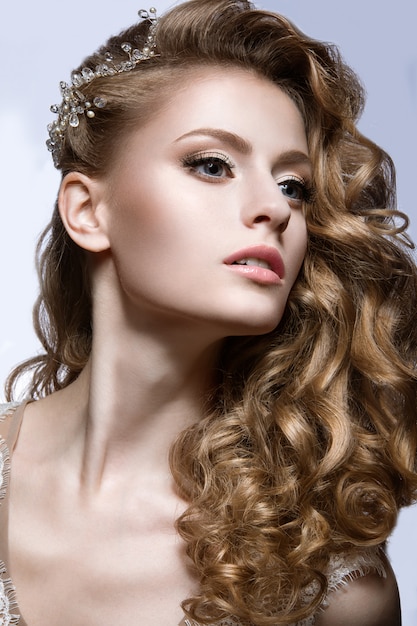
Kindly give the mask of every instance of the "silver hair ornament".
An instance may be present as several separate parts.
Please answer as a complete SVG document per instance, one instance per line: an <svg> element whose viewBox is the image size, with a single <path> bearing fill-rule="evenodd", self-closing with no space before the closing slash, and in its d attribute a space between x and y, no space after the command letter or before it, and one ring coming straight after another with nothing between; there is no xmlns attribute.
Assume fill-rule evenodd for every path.
<svg viewBox="0 0 417 626"><path fill-rule="evenodd" d="M79 72L73 72L71 76L71 84L60 81L60 88L62 96L62 102L51 106L50 110L57 115L57 119L48 125L49 138L46 143L48 149L52 154L54 165L59 167L62 148L68 126L75 128L79 126L81 116L85 114L89 119L95 117L96 111L105 107L107 103L105 98L98 95L90 100L82 93L81 88L95 79L101 77L107 77L130 71L139 63L156 56L156 40L155 33L158 20L155 7L151 7L149 11L141 10L137 13L142 20L150 20L151 23L146 43L141 50L134 47L131 43L125 42L121 44L121 48L127 56L126 60L115 63L111 52L104 52L104 62L93 68L85 67Z"/></svg>

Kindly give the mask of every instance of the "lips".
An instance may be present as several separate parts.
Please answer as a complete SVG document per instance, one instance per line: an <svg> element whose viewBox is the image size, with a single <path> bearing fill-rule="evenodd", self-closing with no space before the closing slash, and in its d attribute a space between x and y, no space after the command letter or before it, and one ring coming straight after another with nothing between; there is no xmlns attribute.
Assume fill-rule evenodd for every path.
<svg viewBox="0 0 417 626"><path fill-rule="evenodd" d="M271 269L271 268L268 262L255 258L246 258L248 259L243 259L239 261L235 261L233 264L239 265L254 266L261 267L267 269Z"/></svg>
<svg viewBox="0 0 417 626"><path fill-rule="evenodd" d="M277 249L271 246L263 245L256 245L235 252L224 260L224 263L232 269L242 274L247 277L262 283L275 283L280 282L284 277L284 264L282 258Z"/></svg>

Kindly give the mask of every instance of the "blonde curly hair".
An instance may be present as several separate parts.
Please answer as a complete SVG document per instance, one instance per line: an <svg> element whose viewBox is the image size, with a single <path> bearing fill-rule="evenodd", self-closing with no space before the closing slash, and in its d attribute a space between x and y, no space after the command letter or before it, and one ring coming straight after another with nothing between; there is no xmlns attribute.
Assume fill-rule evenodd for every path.
<svg viewBox="0 0 417 626"><path fill-rule="evenodd" d="M160 20L157 30L157 56L118 76L98 78L84 89L87 97L98 90L108 103L93 119L81 118L79 128L68 128L59 166L64 174L75 169L90 175L103 175L110 166L110 155L131 129L148 120L175 90L179 77L200 66L243 67L276 83L293 99L303 116L314 170L315 199L305 210L309 236L307 255L279 326L266 336L226 339L218 366L221 380L214 394L207 401L207 417L182 433L171 449L171 470L189 507L176 523L201 581L198 594L182 603L188 616L205 624L230 614L259 626L287 624L304 618L321 603L326 593L325 571L330 555L383 543L395 525L398 508L414 501L417 488L416 464L417 430L416 420L417 272L405 231L408 218L395 210L395 175L390 156L358 132L356 123L363 106L363 89L353 72L345 65L336 48L309 38L281 16L255 9L246 0L191 0L172 9ZM41 290L35 309L35 327L46 352L17 367L8 379L7 392L10 399L20 374L32 370L31 396L39 398L71 383L85 366L91 349L91 301L87 268L83 253L68 237L56 209L38 247ZM95 66L109 49L117 60L123 40L142 45L150 25L145 21L110 39L105 46L80 66ZM318 582L317 595L309 606L300 603L301 590L313 580Z"/></svg>

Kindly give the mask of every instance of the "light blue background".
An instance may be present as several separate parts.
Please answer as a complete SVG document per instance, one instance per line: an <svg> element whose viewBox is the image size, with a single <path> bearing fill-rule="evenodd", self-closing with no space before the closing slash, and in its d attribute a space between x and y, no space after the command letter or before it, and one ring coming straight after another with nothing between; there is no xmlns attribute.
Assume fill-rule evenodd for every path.
<svg viewBox="0 0 417 626"><path fill-rule="evenodd" d="M49 218L59 181L44 145L47 125L51 120L49 105L59 100L58 81L68 79L71 69L110 35L134 21L137 8L131 0L88 0L74 0L59 4L54 0L40 0L36 3L24 2L7 2L2 7L0 53L0 135L1 139L0 164L1 201L0 220L0 259L2 294L0 337L0 381L4 380L11 365L34 353L39 348L31 328L31 307L36 294L36 279L33 267L33 255L35 240ZM380 1L376 0L263 0L258 6L284 14L311 36L338 44L345 58L360 76L368 92L367 106L360 125L361 130L389 152L397 165L399 207L410 215L412 237L417 240L417 210L416 195L417 173L417 5L415 0ZM403 511L390 545L390 552L400 585L403 607L403 626L417 626L417 507ZM172 4L162 0L156 4L160 12Z"/></svg>

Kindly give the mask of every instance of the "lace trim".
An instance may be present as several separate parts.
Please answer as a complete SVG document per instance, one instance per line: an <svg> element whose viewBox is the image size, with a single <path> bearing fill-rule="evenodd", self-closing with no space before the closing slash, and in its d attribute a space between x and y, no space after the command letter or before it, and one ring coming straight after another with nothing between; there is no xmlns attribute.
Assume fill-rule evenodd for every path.
<svg viewBox="0 0 417 626"><path fill-rule="evenodd" d="M12 582L10 578L6 578L4 577L7 572L4 562L0 561L0 622L1 626L17 626L20 620L20 616L12 611L17 610L17 604L15 590Z"/></svg>
<svg viewBox="0 0 417 626"><path fill-rule="evenodd" d="M381 548L375 548L373 549L368 549L356 554L344 554L332 557L331 562L331 568L328 575L329 594L356 579L367 575L371 573L376 573L382 578L386 578L387 574L384 562L381 556Z"/></svg>
<svg viewBox="0 0 417 626"><path fill-rule="evenodd" d="M18 610L15 591L13 584L10 578L6 576L7 572L4 562L0 560L0 626L17 626L20 621L20 616L14 612ZM0 501L5 499L10 478L10 470L11 468L9 450L6 441L0 437ZM9 403L5 404L0 404L0 422L10 416L19 405L19 403Z"/></svg>
<svg viewBox="0 0 417 626"><path fill-rule="evenodd" d="M11 415L14 411L20 404L19 402L12 402L10 403L0 403L0 421L2 421L7 417Z"/></svg>
<svg viewBox="0 0 417 626"><path fill-rule="evenodd" d="M7 443L4 439L0 437L0 502L5 498L10 478L10 471L11 467L10 462L10 455ZM5 420L9 416L10 416L19 405L19 403L9 403L5 404L0 404L0 422Z"/></svg>
<svg viewBox="0 0 417 626"><path fill-rule="evenodd" d="M10 470L11 468L9 450L6 441L0 437L0 503L5 498L7 491L9 483L10 477Z"/></svg>

